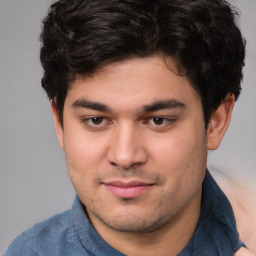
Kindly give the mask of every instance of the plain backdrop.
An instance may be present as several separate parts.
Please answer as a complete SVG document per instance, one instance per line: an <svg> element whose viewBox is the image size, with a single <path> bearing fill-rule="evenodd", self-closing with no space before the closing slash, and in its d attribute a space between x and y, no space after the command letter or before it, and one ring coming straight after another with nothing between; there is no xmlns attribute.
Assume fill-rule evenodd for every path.
<svg viewBox="0 0 256 256"><path fill-rule="evenodd" d="M66 169L64 155L59 147L55 133L53 121L50 110L49 102L41 86L42 69L39 60L40 43L39 38L42 18L46 15L48 7L52 1L48 0L0 0L0 168L0 253L4 252L11 241L19 234L30 227L35 223L71 207L75 192L69 180ZM244 72L243 91L234 109L232 122L219 150L215 152L209 152L209 167L224 172L233 177L237 178L253 189L256 182L256 46L256 20L255 16L256 0L233 0L232 2L241 9L241 29L247 40L247 50L246 65Z"/></svg>

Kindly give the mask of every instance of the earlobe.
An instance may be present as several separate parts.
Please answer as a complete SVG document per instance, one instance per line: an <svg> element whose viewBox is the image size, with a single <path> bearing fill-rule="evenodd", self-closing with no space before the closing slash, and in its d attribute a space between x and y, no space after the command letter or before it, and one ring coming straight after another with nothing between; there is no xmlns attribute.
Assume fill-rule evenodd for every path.
<svg viewBox="0 0 256 256"><path fill-rule="evenodd" d="M234 106L235 98L233 94L228 93L226 97L221 103L219 107L211 114L211 118L208 125L207 132L207 146L208 150L214 150L218 148L227 129L229 125L231 119L233 107Z"/></svg>
<svg viewBox="0 0 256 256"><path fill-rule="evenodd" d="M62 149L64 148L64 141L63 132L63 128L60 121L57 108L56 107L53 103L52 101L51 104L51 108L54 119L55 127L59 143Z"/></svg>

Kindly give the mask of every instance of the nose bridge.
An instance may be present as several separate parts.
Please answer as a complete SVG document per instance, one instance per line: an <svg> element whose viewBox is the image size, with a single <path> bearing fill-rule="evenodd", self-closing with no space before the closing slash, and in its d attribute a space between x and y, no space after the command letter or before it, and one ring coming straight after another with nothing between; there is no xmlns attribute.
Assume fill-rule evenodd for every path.
<svg viewBox="0 0 256 256"><path fill-rule="evenodd" d="M138 133L138 129L134 123L130 122L125 122L118 124L113 133L111 146L108 153L108 160L113 164L123 168L128 168L136 164L142 164L146 162L147 156L145 148L143 146L143 142Z"/></svg>

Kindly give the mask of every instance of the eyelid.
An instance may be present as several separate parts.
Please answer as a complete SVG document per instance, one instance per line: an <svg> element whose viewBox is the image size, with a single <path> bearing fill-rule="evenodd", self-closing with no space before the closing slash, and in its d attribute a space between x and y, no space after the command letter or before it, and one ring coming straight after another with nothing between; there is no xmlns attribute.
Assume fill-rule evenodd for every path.
<svg viewBox="0 0 256 256"><path fill-rule="evenodd" d="M157 131L164 131L170 129L178 119L176 116L168 116L154 115L150 116L143 117L141 121L141 124L146 128L151 129ZM109 117L98 115L93 115L91 116L84 116L80 117L80 121L85 128L90 131L94 132L103 131L109 128L115 122ZM94 124L92 120L95 118L101 118L102 120L103 121L98 124ZM154 118L164 119L162 125L161 122L158 124L153 122Z"/></svg>
<svg viewBox="0 0 256 256"><path fill-rule="evenodd" d="M171 125L177 120L177 117L169 117L158 115L155 116L151 116L146 118L144 122L145 123L149 124L151 120L152 122L154 118L156 118L163 119L164 123L165 124L160 125L162 124L156 125L158 124L151 124L151 125L156 127L159 128L169 127Z"/></svg>
<svg viewBox="0 0 256 256"><path fill-rule="evenodd" d="M94 129L102 129L107 128L108 124L112 123L110 122L112 121L108 118L103 116L89 116L85 117L81 117L80 120L82 124L89 128ZM95 118L99 118L103 120L102 123L101 123L97 125L98 124L93 124L92 121Z"/></svg>
<svg viewBox="0 0 256 256"><path fill-rule="evenodd" d="M81 120L84 121L88 121L93 119L98 118L105 120L108 118L101 116L89 116L87 117L82 117Z"/></svg>

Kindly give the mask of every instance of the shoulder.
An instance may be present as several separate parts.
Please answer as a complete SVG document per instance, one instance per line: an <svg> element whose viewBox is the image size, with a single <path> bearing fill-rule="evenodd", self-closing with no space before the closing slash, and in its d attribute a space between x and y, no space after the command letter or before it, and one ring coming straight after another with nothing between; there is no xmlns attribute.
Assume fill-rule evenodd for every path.
<svg viewBox="0 0 256 256"><path fill-rule="evenodd" d="M4 256L25 255L37 255L37 251L46 246L49 247L49 245L53 244L53 241L60 240L69 240L68 234L73 234L69 230L71 226L70 210L61 213L56 215L44 221L38 223L28 230L24 232L20 235L13 241L4 255Z"/></svg>

